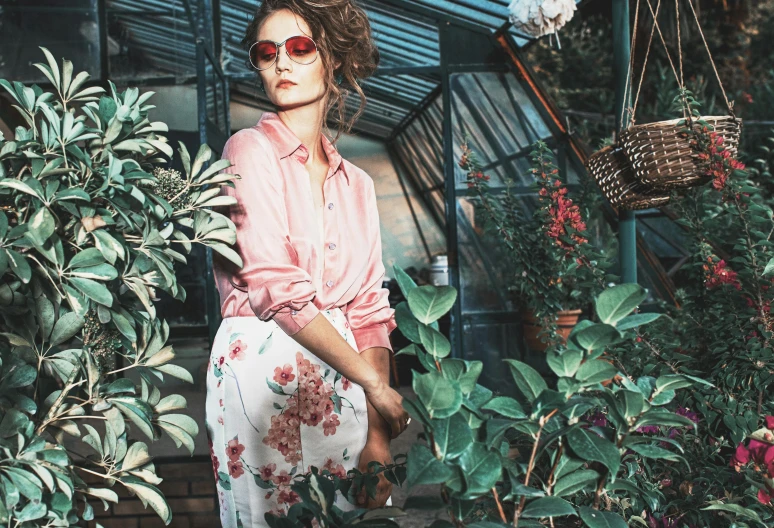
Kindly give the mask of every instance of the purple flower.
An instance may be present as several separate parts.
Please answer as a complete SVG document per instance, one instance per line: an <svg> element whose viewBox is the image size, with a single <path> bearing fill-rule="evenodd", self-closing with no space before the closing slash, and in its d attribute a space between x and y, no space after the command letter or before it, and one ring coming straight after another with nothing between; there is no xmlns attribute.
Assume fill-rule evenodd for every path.
<svg viewBox="0 0 774 528"><path fill-rule="evenodd" d="M676 414L683 416L687 418L695 423L699 423L699 417L697 413L681 406L676 409Z"/></svg>
<svg viewBox="0 0 774 528"><path fill-rule="evenodd" d="M650 426L644 426L637 428L637 432L644 434L656 434L660 431L659 430L658 426L652 425L648 425Z"/></svg>

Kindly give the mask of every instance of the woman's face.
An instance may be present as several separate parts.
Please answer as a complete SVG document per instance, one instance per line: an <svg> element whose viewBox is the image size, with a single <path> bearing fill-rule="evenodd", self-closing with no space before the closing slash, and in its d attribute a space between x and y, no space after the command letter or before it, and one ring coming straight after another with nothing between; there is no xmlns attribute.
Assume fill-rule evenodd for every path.
<svg viewBox="0 0 774 528"><path fill-rule="evenodd" d="M267 95L274 104L281 108L285 109L307 105L321 100L325 93L325 85L324 80L325 68L322 58L318 50L318 57L310 64L300 64L290 59L284 45L279 48L276 62L270 67L259 72ZM269 15L259 30L257 40L270 40L276 42L283 42L290 37L300 35L312 37L310 28L304 20L289 10L283 9ZM295 84L278 84L284 80L288 80Z"/></svg>

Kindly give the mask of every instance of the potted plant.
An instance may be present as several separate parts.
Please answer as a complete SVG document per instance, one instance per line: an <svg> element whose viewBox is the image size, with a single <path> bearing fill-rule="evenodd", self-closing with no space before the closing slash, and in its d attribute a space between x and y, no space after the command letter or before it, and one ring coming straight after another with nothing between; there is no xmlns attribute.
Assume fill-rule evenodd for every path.
<svg viewBox="0 0 774 528"><path fill-rule="evenodd" d="M489 187L489 176L483 173L475 152L469 148L466 137L462 145L462 154L459 164L467 173L467 186L475 191L480 204L495 229L496 237L504 246L506 257L503 262L508 288L521 310L525 337L530 348L541 351L552 345L565 340L588 303L604 286L607 263L600 253L589 243L586 225L579 206L573 202L563 177L553 162L552 152L543 141L536 142L531 153L534 194L537 198L537 207L529 213L523 213L523 206L511 191L512 182L508 181L504 192L495 194ZM548 339L544 344L540 338L544 336Z"/></svg>

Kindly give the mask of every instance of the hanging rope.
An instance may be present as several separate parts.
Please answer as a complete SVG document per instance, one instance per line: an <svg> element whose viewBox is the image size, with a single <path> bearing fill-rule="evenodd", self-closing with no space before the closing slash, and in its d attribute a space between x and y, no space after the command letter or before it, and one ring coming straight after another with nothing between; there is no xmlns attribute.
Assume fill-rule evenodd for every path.
<svg viewBox="0 0 774 528"><path fill-rule="evenodd" d="M640 0L637 0L636 4L633 30L630 48L630 54L626 77L625 87L622 104L620 117L619 121L621 129L624 129L626 125L624 122L624 116L628 108L630 118L631 116L631 107L627 108L633 74L633 62L635 50L638 25L638 21L640 4Z"/></svg>
<svg viewBox="0 0 774 528"><path fill-rule="evenodd" d="M691 0L687 0L692 12L700 34L712 66L720 87L722 94L731 116L736 120L736 117L733 111L732 106L728 99L717 69L703 32L697 15Z"/></svg>

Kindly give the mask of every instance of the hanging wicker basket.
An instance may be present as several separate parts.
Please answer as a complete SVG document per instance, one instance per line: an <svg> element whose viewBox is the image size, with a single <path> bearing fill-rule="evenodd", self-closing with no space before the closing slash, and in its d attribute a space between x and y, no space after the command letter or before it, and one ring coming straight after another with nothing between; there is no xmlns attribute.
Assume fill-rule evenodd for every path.
<svg viewBox="0 0 774 528"><path fill-rule="evenodd" d="M723 137L723 146L733 157L737 155L742 123L734 114L732 105L729 101L702 30L692 0L686 0L692 13L730 115L699 117L687 102L685 91L682 47L680 33L680 13L679 4L676 0L675 19L677 31L677 57L679 61L676 67L658 24L659 0L654 13L650 0L646 0L654 21L648 42L634 102L631 112L631 125L620 134L619 143L639 182L657 192L661 192L705 184L713 179L708 174L708 163L690 142L705 124L710 130ZM635 125L635 116L655 30L657 30L670 66L682 95L683 118ZM629 89L633 78L632 66L637 32L632 33L632 41L624 100L628 100ZM640 0L637 0L635 15L635 29L639 15ZM621 122L625 122L622 108Z"/></svg>
<svg viewBox="0 0 774 528"><path fill-rule="evenodd" d="M706 175L707 163L699 157L699 153L690 145L691 134L685 132L689 125L684 119L670 120L631 126L621 134L621 145L638 181L656 190L667 190L701 185L710 181L711 177ZM724 148L736 157L741 133L741 120L732 116L706 116L701 118L720 136L724 138ZM689 126L696 127L702 126L694 121Z"/></svg>
<svg viewBox="0 0 774 528"><path fill-rule="evenodd" d="M586 168L600 187L604 195L613 206L626 210L632 210L652 208L662 206L669 202L670 197L668 192L655 192L647 186L641 183L635 178L633 170L620 146L616 145L609 145L591 155L586 162Z"/></svg>

